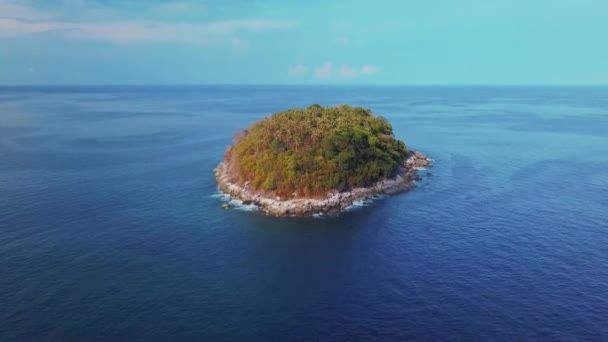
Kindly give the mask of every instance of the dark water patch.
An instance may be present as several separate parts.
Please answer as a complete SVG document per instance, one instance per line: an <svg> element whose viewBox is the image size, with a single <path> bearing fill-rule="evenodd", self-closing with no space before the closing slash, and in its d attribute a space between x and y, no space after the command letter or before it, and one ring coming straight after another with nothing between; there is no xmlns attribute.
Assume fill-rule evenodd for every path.
<svg viewBox="0 0 608 342"><path fill-rule="evenodd" d="M32 148L48 148L57 143L61 138L61 136L48 134L46 135L22 135L18 137L13 139L15 144L21 147Z"/></svg>
<svg viewBox="0 0 608 342"><path fill-rule="evenodd" d="M594 136L605 137L608 130L608 121L590 117L571 115L557 118L537 118L534 120L529 120L524 124L520 122L515 122L510 125L510 129L521 131L527 131L548 132L552 133L561 132L570 134L585 135L590 135Z"/></svg>
<svg viewBox="0 0 608 342"><path fill-rule="evenodd" d="M25 101L31 99L31 97L27 96L16 95L12 95L2 94L4 95L0 95L0 103L7 103Z"/></svg>
<svg viewBox="0 0 608 342"><path fill-rule="evenodd" d="M27 126L10 126L0 125L0 138L9 138L22 136L24 134L30 133L37 130L37 127Z"/></svg>

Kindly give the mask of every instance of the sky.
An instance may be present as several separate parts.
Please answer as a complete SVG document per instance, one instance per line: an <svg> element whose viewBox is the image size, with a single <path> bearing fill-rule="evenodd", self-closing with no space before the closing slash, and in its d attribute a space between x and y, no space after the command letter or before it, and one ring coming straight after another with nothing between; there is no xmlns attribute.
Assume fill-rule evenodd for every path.
<svg viewBox="0 0 608 342"><path fill-rule="evenodd" d="M10 85L35 84L275 84L429 85L608 85L608 0L263 0L0 0L0 84Z"/></svg>

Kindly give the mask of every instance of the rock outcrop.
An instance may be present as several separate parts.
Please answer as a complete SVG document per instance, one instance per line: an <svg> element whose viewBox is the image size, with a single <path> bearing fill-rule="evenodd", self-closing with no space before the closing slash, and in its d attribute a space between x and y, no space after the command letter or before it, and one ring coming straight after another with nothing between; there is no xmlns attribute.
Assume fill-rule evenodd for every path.
<svg viewBox="0 0 608 342"><path fill-rule="evenodd" d="M226 160L220 163L214 171L220 190L234 199L240 200L246 204L256 204L265 214L276 216L308 216L321 213L325 214L338 212L352 205L355 201L368 199L377 195L390 195L405 192L415 188L415 181L420 179L417 171L421 168L431 167L431 160L421 153L411 151L402 167L395 178L382 180L370 187L353 189L349 191L328 193L324 198L282 198L251 189L248 183L238 184L232 180L228 172L230 166Z"/></svg>

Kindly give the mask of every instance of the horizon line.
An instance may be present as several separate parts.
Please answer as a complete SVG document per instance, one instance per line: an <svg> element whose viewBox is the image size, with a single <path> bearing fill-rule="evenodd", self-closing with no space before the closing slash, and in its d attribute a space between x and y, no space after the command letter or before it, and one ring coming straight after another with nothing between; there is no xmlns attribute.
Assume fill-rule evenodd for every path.
<svg viewBox="0 0 608 342"><path fill-rule="evenodd" d="M105 83L100 83L58 84L4 84L0 83L0 87L4 88L11 87L198 87L232 87L236 86L283 87L608 87L608 84L534 84L482 84L468 83L456 84L425 83L399 84L343 84L339 83L325 84L316 83L310 84L302 84L262 83L157 83L153 84Z"/></svg>

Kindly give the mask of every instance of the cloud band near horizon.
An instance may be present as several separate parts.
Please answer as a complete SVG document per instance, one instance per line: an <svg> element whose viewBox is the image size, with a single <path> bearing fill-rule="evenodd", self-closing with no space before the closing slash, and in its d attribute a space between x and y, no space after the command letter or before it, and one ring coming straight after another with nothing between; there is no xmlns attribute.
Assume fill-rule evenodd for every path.
<svg viewBox="0 0 608 342"><path fill-rule="evenodd" d="M307 76L311 76L315 79L320 80L342 79L343 80L354 79L361 76L367 76L375 74L381 69L378 66L367 64L357 67L352 66L345 64L340 64L337 68L330 62L326 62L312 69L312 74ZM288 71L288 77L295 78L306 76L309 68L301 63L292 67Z"/></svg>
<svg viewBox="0 0 608 342"><path fill-rule="evenodd" d="M36 9L23 2L14 0L0 0L0 37L15 37L47 33L57 33L67 38L85 40L99 40L117 43L152 42L170 42L177 41L199 43L207 43L218 37L245 32L260 32L292 28L293 23L287 20L267 19L262 18L217 20L204 22L178 22L166 20L152 19L112 20L111 9L105 8L87 11L88 17L100 17L89 21L71 21L58 19L60 15L53 12ZM169 9L165 9L168 5L159 5L150 7L147 12L156 13L174 13L178 11L188 12L187 3L174 3ZM235 41L232 36L229 41Z"/></svg>

